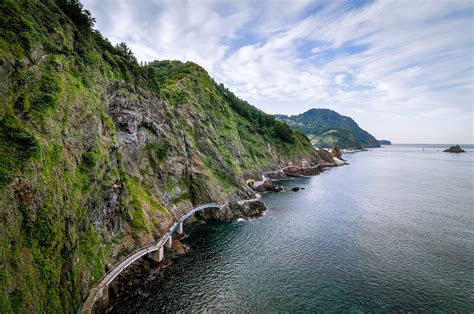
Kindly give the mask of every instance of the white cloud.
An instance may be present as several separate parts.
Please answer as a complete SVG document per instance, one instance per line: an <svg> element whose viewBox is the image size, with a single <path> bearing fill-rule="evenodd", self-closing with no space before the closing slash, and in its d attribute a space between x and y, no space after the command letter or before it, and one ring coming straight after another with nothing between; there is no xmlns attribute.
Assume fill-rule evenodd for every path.
<svg viewBox="0 0 474 314"><path fill-rule="evenodd" d="M167 59L192 60L204 66L216 80L221 81L245 99L271 113L279 112L292 114L304 111L308 106L329 107L354 117L377 136L390 138L400 141L437 141L433 136L439 128L439 113L451 121L461 121L455 125L448 123L440 128L456 127L447 133L457 137L453 142L472 142L472 126L474 87L474 37L472 25L474 5L471 1L426 0L406 1L376 1L357 8L352 8L353 3L344 1L325 2L299 1L176 1L142 0L132 2L123 0L87 0L83 3L97 19L97 27L113 42L126 41L140 60ZM418 123L409 123L416 118Z"/></svg>
<svg viewBox="0 0 474 314"><path fill-rule="evenodd" d="M340 85L344 84L345 78L346 80L346 75L344 74L339 74L334 77L334 81L339 85Z"/></svg>

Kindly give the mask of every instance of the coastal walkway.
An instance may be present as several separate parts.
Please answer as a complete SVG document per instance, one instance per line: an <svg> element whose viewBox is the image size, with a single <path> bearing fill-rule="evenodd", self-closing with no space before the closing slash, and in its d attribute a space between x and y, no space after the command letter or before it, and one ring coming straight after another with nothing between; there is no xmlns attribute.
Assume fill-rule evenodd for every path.
<svg viewBox="0 0 474 314"><path fill-rule="evenodd" d="M86 314L94 313L94 310L105 309L108 304L109 300L108 286L124 269L137 260L146 255L159 263L164 257L164 247L171 248L172 242L172 237L174 233L183 234L183 223L184 221L198 212L208 208L219 209L224 207L218 204L205 204L191 210L184 215L176 222L170 228L157 242L157 243L140 249L128 255L121 260L110 270L105 274L95 287L90 290L88 297L82 306L79 312Z"/></svg>

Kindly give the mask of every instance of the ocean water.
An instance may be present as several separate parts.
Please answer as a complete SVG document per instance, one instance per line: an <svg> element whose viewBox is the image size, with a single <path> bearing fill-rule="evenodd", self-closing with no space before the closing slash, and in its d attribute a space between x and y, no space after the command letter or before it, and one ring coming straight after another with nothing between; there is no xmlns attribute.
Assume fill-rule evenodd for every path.
<svg viewBox="0 0 474 314"><path fill-rule="evenodd" d="M175 259L174 264L154 284L149 297L129 300L114 310L120 312L194 312L198 311L251 312L364 312L411 311L474 312L474 146L469 146L466 154L452 154L440 152L446 145L394 145L345 156L351 165L331 169L319 176L282 181L283 185L305 187L302 191L263 195L269 209L263 218L229 224L210 224L186 229L187 237L184 242L191 246L190 254Z"/></svg>

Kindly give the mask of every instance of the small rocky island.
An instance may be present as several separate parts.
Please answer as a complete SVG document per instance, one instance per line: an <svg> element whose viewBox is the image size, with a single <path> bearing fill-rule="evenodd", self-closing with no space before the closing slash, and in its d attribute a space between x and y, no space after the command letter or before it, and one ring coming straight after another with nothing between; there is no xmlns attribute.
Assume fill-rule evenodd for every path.
<svg viewBox="0 0 474 314"><path fill-rule="evenodd" d="M458 145L454 145L447 149L442 152L457 153L464 153L465 151Z"/></svg>

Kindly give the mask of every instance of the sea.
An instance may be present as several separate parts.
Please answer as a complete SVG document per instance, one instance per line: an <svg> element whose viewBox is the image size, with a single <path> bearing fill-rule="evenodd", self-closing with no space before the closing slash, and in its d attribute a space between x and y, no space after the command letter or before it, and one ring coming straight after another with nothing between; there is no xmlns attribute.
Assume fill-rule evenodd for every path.
<svg viewBox="0 0 474 314"><path fill-rule="evenodd" d="M121 313L166 312L220 312L241 313L336 312L370 313L375 312L474 312L474 145L461 145L467 153L455 154L441 152L450 145L393 145L343 156L350 165L329 169L319 176L290 179L275 182L288 188L297 187L304 188L297 192L267 193L262 197L269 210L261 218L227 224L212 223L186 228L186 238L182 241L190 247L189 254L177 257L161 278L157 278L147 296L128 299L112 311Z"/></svg>

